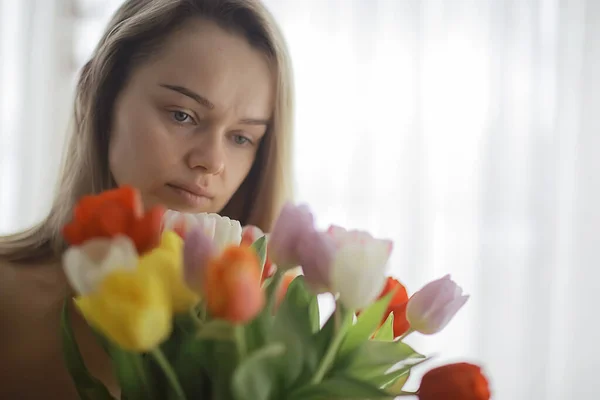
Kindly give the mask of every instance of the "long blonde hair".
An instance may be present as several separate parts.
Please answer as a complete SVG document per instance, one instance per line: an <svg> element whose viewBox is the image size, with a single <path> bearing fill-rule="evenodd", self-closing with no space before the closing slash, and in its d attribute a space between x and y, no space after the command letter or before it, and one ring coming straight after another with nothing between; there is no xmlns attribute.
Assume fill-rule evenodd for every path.
<svg viewBox="0 0 600 400"><path fill-rule="evenodd" d="M98 193L116 186L108 167L108 145L112 111L115 99L133 68L146 60L168 35L190 18L197 17L212 20L224 28L246 37L249 42L268 56L277 74L277 91L273 119L262 142L248 176L221 213L245 224L253 224L268 232L281 205L291 194L291 151L293 116L293 90L291 65L285 41L274 19L259 0L127 0L115 13L91 58L82 69L76 90L72 135L69 142L52 207L47 217L34 227L16 234L0 238L0 258L13 262L29 262L56 257L64 251L65 245L61 233L62 226L70 219L74 205L82 195Z"/></svg>

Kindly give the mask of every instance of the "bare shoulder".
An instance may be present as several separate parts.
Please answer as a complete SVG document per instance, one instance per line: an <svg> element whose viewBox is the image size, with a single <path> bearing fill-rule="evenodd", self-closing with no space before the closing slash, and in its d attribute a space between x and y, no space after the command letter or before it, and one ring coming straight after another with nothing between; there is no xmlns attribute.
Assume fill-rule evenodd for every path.
<svg viewBox="0 0 600 400"><path fill-rule="evenodd" d="M31 264L13 263L0 259L0 299L5 300L0 302L0 307L16 306L25 303L33 307L45 304L51 299L65 293L68 286L63 272L58 262L52 261Z"/></svg>
<svg viewBox="0 0 600 400"><path fill-rule="evenodd" d="M0 325L4 327L0 332L0 344L14 341L21 334L35 328L39 324L51 316L54 316L66 294L67 287L66 280L59 264L51 262L35 264L18 264L0 260Z"/></svg>
<svg viewBox="0 0 600 400"><path fill-rule="evenodd" d="M64 388L65 396L61 397L67 399L72 389L69 384L68 377L61 368L59 326L59 318L65 285L60 267L52 263L36 264L18 264L0 260L0 334L0 398L40 398L41 393L47 390Z"/></svg>

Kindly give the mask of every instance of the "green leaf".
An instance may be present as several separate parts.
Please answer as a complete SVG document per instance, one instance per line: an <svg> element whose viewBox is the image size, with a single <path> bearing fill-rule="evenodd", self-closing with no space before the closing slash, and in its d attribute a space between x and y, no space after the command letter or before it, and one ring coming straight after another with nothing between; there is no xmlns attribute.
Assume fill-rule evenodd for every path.
<svg viewBox="0 0 600 400"><path fill-rule="evenodd" d="M336 368L337 372L357 377L369 378L384 373L396 365L406 360L411 359L415 361L425 358L408 345L400 341L388 342L372 340L368 340L360 345L353 353L339 364L340 368Z"/></svg>
<svg viewBox="0 0 600 400"><path fill-rule="evenodd" d="M266 305L263 309L261 316L269 316L273 315L277 298L277 293L283 279L284 271L277 269L272 277L266 281L265 280L264 286L266 301Z"/></svg>
<svg viewBox="0 0 600 400"><path fill-rule="evenodd" d="M259 258L259 260L261 268L261 277L262 275L262 271L264 268L266 262L267 250L267 243L266 236L262 236L254 242L251 246L256 252Z"/></svg>
<svg viewBox="0 0 600 400"><path fill-rule="evenodd" d="M205 323L196 335L196 338L200 340L207 340L230 341L235 341L235 328L233 324L225 320L215 319Z"/></svg>
<svg viewBox="0 0 600 400"><path fill-rule="evenodd" d="M388 373L371 380L371 382L383 388L387 392L395 396L407 395L409 393L402 390L410 375L411 369L431 359L429 357L416 362L403 366Z"/></svg>
<svg viewBox="0 0 600 400"><path fill-rule="evenodd" d="M313 323L309 312L314 295L307 288L303 276L298 276L291 283L284 298L278 308L269 337L269 342L283 342L287 350L286 358L281 363L280 368L285 384L290 385L298 379L305 367L311 372L315 370L319 360L312 340L313 330Z"/></svg>
<svg viewBox="0 0 600 400"><path fill-rule="evenodd" d="M274 359L283 355L286 350L285 346L281 343L272 343L255 352L236 368L232 380L233 395L236 400L268 400L276 388L274 386Z"/></svg>
<svg viewBox="0 0 600 400"><path fill-rule="evenodd" d="M398 370L403 373L398 373L396 377L392 379L389 383L382 385L385 391L393 395L396 394L401 394L404 386L409 379L411 370L409 369L407 370Z"/></svg>
<svg viewBox="0 0 600 400"><path fill-rule="evenodd" d="M67 298L63 305L61 316L61 333L63 352L67 369L72 379L81 400L115 400L104 385L90 374L85 364L81 355L70 323L69 304L71 299Z"/></svg>
<svg viewBox="0 0 600 400"><path fill-rule="evenodd" d="M156 398L157 394L154 385L155 381L152 378L150 370L149 359L144 357L142 354L125 351L115 345L111 345L109 351L121 389L122 395L131 400L139 399L139 400Z"/></svg>
<svg viewBox="0 0 600 400"><path fill-rule="evenodd" d="M342 399L346 400L351 399L371 399L369 400L380 399L393 400L394 397L385 391L367 382L355 378L339 376L327 379L317 384L306 386L292 393L288 400L292 400L321 399L326 400Z"/></svg>
<svg viewBox="0 0 600 400"><path fill-rule="evenodd" d="M213 361L210 356L210 350L212 343L207 340L197 340L192 337L187 337L181 341L179 351L173 361L173 368L183 388L189 399L201 399L210 398L210 393L211 383L208 374L206 370L210 368ZM169 399L173 399L177 398L176 394L169 390L170 394Z"/></svg>
<svg viewBox="0 0 600 400"><path fill-rule="evenodd" d="M336 329L340 328L338 325L336 328L336 318L339 318L337 323L339 326L339 321L344 319L344 316L342 315L335 316L335 310L327 320L323 326L318 332L313 335L313 342L316 349L317 356L320 360L325 354L336 333ZM347 318L346 320L349 320L348 324L350 325L352 321Z"/></svg>
<svg viewBox="0 0 600 400"><path fill-rule="evenodd" d="M316 295L311 295L310 301L308 306L309 314L309 318L312 332L315 333L319 331L320 327L320 313L319 308L318 299Z"/></svg>
<svg viewBox="0 0 600 400"><path fill-rule="evenodd" d="M338 303L332 315L329 320L333 323L333 334L325 345L325 353L320 359L319 364L315 372L309 381L313 384L320 383L331 371L336 362L336 357L338 357L340 347L346 335L348 328L352 326L352 324L354 313L348 312ZM318 343L316 347L319 352L323 350L321 346L323 343Z"/></svg>
<svg viewBox="0 0 600 400"><path fill-rule="evenodd" d="M387 341L394 341L394 333L393 329L394 315L392 311L388 316L384 323L377 331L374 336L374 340Z"/></svg>
<svg viewBox="0 0 600 400"><path fill-rule="evenodd" d="M381 324L384 315L391 300L393 293L388 294L372 304L367 308L358 316L357 321L348 331L347 335L340 349L340 355L346 355L354 350L362 343L367 340L369 340Z"/></svg>
<svg viewBox="0 0 600 400"><path fill-rule="evenodd" d="M154 348L151 352L152 357L162 372L165 379L168 384L168 388L170 397L177 400L186 400L187 398L182 386L176 373L171 364L164 354L159 348Z"/></svg>
<svg viewBox="0 0 600 400"><path fill-rule="evenodd" d="M210 379L210 388L211 394L208 398L223 400L233 399L232 390L232 377L235 370L239 366L237 349L234 343L222 341L213 340L206 342L206 355L203 362L205 371L208 375Z"/></svg>

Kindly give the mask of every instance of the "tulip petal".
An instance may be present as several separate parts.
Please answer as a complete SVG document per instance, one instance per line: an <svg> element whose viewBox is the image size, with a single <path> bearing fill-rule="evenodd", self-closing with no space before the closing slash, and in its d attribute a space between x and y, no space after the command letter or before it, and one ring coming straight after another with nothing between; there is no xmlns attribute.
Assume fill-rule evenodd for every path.
<svg viewBox="0 0 600 400"><path fill-rule="evenodd" d="M222 252L227 247L231 245L238 245L241 243L242 233L242 228L240 222L227 217L223 217L213 213L209 215L215 222L215 228L214 241L218 252Z"/></svg>
<svg viewBox="0 0 600 400"><path fill-rule="evenodd" d="M331 270L331 287L334 292L339 294L341 302L347 307L354 310L364 309L375 300L384 288L386 281L387 262L389 258L388 241L374 239L365 245L347 244L338 249Z"/></svg>
<svg viewBox="0 0 600 400"><path fill-rule="evenodd" d="M160 246L141 257L138 263L138 269L148 270L160 277L167 290L170 297L170 303L174 312L178 313L187 311L199 301L199 295L186 285L183 275L183 241L180 236L171 231L163 232L161 240Z"/></svg>
<svg viewBox="0 0 600 400"><path fill-rule="evenodd" d="M254 250L246 246L230 246L217 257L210 260L206 268L206 274L203 291L207 308L214 317L221 318L238 323L244 323L254 318L261 310L265 302L265 295L260 286L261 278L259 260Z"/></svg>
<svg viewBox="0 0 600 400"><path fill-rule="evenodd" d="M214 213L196 213L198 214L184 213L170 210L165 213L165 217L163 221L163 230L183 230L184 236L191 230L197 228L201 228L204 232L214 243L217 252L222 252L228 245L240 245L242 237L242 228L240 222Z"/></svg>
<svg viewBox="0 0 600 400"><path fill-rule="evenodd" d="M469 298L469 295L458 297L451 301L443 307L439 309L430 316L432 329L431 334L438 332L444 329L457 313L465 304ZM428 332L420 332L426 334L430 332Z"/></svg>
<svg viewBox="0 0 600 400"><path fill-rule="evenodd" d="M257 240L261 237L264 236L264 233L259 227L251 225L248 225L242 228L242 243L246 245L251 245Z"/></svg>
<svg viewBox="0 0 600 400"><path fill-rule="evenodd" d="M70 247L65 252L63 256L63 268L68 281L77 294L87 294L95 291L99 284L106 275L115 270L120 269L130 270L135 269L138 259L138 255L134 244L132 240L125 236L117 236L113 239L101 238L88 240L83 245Z"/></svg>
<svg viewBox="0 0 600 400"><path fill-rule="evenodd" d="M462 296L462 290L455 282L451 280L450 274L426 284L422 289L414 294L409 301L407 307L407 319L413 329L424 334L433 334L438 332L444 328L468 299L468 296Z"/></svg>
<svg viewBox="0 0 600 400"><path fill-rule="evenodd" d="M200 226L189 231L185 238L183 251L184 273L184 279L188 286L194 290L200 291L202 287L206 265L216 252L212 241L204 232L204 228Z"/></svg>
<svg viewBox="0 0 600 400"><path fill-rule="evenodd" d="M411 314L424 316L428 311L433 309L438 299L440 292L447 283L450 276L446 274L446 276L428 283L411 297L411 301L408 307L408 309Z"/></svg>
<svg viewBox="0 0 600 400"><path fill-rule="evenodd" d="M269 247L271 259L279 268L288 269L300 265L300 261L298 257L297 248L298 242L301 237L314 231L314 219L308 208L303 205L298 206L288 203L283 206L283 208L275 223L269 239Z"/></svg>
<svg viewBox="0 0 600 400"><path fill-rule="evenodd" d="M171 320L172 316L168 296L160 277L146 270L137 269L132 271L115 271L107 276L100 286L97 292L90 295L77 297L75 301L86 320L123 349L133 351L148 351L154 348L168 337L172 328Z"/></svg>
<svg viewBox="0 0 600 400"><path fill-rule="evenodd" d="M330 285L330 268L335 255L335 246L330 237L321 232L313 231L300 238L297 244L297 251L299 262L300 263L308 285L317 294L326 292Z"/></svg>

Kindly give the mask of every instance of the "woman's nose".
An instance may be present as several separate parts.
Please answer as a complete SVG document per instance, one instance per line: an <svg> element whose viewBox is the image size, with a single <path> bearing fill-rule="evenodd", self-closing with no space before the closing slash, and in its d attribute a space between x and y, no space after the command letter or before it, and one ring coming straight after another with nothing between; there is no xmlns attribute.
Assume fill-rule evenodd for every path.
<svg viewBox="0 0 600 400"><path fill-rule="evenodd" d="M208 174L217 175L223 171L225 164L225 154L222 136L211 132L203 132L201 138L195 142L193 148L188 157L188 166L192 169L199 169Z"/></svg>

